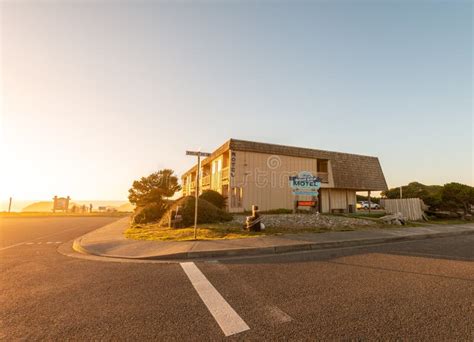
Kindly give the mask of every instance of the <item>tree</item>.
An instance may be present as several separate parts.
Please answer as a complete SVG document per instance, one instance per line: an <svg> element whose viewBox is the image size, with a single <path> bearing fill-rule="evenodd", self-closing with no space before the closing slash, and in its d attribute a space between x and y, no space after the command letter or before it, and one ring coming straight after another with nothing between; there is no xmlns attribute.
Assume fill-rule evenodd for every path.
<svg viewBox="0 0 474 342"><path fill-rule="evenodd" d="M178 183L178 178L174 175L174 171L170 169L164 169L151 174L147 177L143 177L139 180L134 181L131 189L129 189L129 201L139 207L143 207L152 204L162 204L164 198L172 197L175 193L181 189L181 187Z"/></svg>
<svg viewBox="0 0 474 342"><path fill-rule="evenodd" d="M442 192L442 204L443 208L451 210L456 211L460 209L464 211L464 215L471 212L471 205L474 205L474 188L470 186L458 183L453 182L444 185Z"/></svg>
<svg viewBox="0 0 474 342"><path fill-rule="evenodd" d="M425 185L421 183L417 182L412 182L407 185L402 186L402 192L403 198L418 198L422 199L424 203L432 209L437 209L441 204L441 192L444 187L437 185ZM391 199L396 199L400 198L400 188L396 187L383 192L382 191L382 196Z"/></svg>

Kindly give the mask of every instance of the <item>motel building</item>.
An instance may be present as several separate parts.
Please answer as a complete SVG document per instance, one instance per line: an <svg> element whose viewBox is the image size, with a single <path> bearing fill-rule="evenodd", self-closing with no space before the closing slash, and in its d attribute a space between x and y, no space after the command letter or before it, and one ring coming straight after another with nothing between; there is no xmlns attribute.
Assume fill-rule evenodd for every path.
<svg viewBox="0 0 474 342"><path fill-rule="evenodd" d="M230 139L217 149L201 162L201 172L199 193L209 189L217 191L227 198L227 208L229 212L241 212L250 210L253 205L257 205L261 211L284 208L293 210L296 200L311 204L321 213L348 212L356 209L356 192L382 191L387 189L387 184L379 161L376 157L264 143ZM317 192L317 196L295 195L290 185L290 177L296 176L302 172L310 173L318 178L320 187ZM197 164L182 175L183 196L196 195Z"/></svg>

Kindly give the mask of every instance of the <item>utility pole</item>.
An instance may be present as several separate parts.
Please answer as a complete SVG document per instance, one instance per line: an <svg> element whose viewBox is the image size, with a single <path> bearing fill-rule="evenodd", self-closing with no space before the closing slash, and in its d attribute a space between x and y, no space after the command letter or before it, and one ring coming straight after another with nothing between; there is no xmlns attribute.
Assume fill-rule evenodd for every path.
<svg viewBox="0 0 474 342"><path fill-rule="evenodd" d="M402 186L400 186L400 199L402 199Z"/></svg>
<svg viewBox="0 0 474 342"><path fill-rule="evenodd" d="M11 212L12 198L11 196L9 199L8 213L9 212L10 213Z"/></svg>
<svg viewBox="0 0 474 342"><path fill-rule="evenodd" d="M201 157L201 156L206 157L208 157L212 154L210 153L198 151L186 151L186 155L197 156L197 162L196 183L196 190L195 203L194 224L194 240L197 240L197 229L198 209L199 186L200 179Z"/></svg>

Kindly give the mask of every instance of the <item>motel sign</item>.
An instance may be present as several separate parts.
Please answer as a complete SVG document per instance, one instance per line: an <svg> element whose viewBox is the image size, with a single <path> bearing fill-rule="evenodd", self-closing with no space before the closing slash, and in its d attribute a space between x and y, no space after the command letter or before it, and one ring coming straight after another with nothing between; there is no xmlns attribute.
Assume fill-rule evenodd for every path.
<svg viewBox="0 0 474 342"><path fill-rule="evenodd" d="M321 180L318 176L313 176L311 172L306 171L302 171L296 176L290 176L289 179L290 186L294 195L299 195L318 196L318 191L321 186Z"/></svg>

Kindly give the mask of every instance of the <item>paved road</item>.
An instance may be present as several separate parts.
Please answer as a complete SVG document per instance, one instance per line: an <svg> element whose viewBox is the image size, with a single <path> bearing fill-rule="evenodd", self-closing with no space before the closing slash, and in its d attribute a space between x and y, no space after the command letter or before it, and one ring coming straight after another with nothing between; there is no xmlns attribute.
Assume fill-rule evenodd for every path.
<svg viewBox="0 0 474 342"><path fill-rule="evenodd" d="M121 340L213 340L232 339L255 340L292 339L349 339L474 340L474 235L467 236L287 255L195 263L207 280L249 329L226 338L221 327L195 289L202 289L202 282L194 286L180 264L146 263L112 263L68 257L57 252L58 243L70 240L113 220L109 218L32 218L26 219L0 219L0 263L2 277L0 284L0 338L4 340L28 339ZM206 305L218 305L219 301L215 298Z"/></svg>

